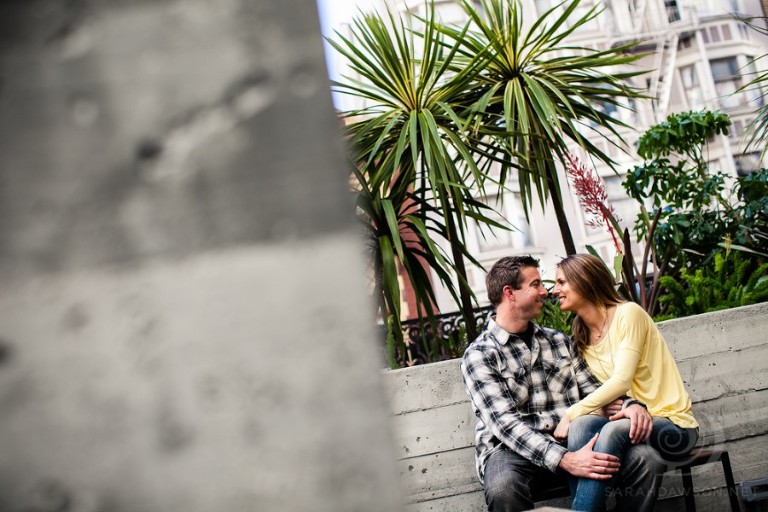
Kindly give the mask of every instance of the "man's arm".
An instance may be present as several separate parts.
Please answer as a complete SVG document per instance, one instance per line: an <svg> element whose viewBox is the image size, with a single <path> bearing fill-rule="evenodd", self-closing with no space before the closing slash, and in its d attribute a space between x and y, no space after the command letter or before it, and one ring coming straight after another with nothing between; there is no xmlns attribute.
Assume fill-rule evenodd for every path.
<svg viewBox="0 0 768 512"><path fill-rule="evenodd" d="M522 418L514 392L497 369L496 358L499 356L492 351L468 350L465 354L461 367L468 393L483 422L500 441L517 453L539 466L547 468L554 472L567 452L566 448L556 442L550 437L532 428ZM521 374L519 381L512 385L527 387L526 376Z"/></svg>
<svg viewBox="0 0 768 512"><path fill-rule="evenodd" d="M620 464L618 457L611 455L592 451L598 437L597 433L585 446L574 452L566 452L560 463L560 467L572 475L578 477L582 477L600 480L606 480L612 478L613 475L619 471Z"/></svg>

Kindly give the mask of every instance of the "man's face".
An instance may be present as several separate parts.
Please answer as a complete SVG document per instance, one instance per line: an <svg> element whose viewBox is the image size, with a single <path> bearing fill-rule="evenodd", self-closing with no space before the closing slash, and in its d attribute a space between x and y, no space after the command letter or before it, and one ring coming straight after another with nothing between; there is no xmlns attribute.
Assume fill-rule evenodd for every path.
<svg viewBox="0 0 768 512"><path fill-rule="evenodd" d="M543 301L546 297L548 293L542 282L540 274L538 269L534 267L524 267L521 272L521 288L517 290L512 289L512 293L514 297L514 307L522 317L528 320L532 320L538 316L543 306Z"/></svg>

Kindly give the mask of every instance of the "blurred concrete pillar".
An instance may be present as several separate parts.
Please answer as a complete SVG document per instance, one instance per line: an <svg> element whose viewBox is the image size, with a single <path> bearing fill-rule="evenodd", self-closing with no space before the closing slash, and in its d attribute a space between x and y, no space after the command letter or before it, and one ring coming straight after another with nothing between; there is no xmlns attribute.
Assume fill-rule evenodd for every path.
<svg viewBox="0 0 768 512"><path fill-rule="evenodd" d="M365 294L359 244L353 233L350 204L324 68L315 2L292 0L72 0L6 0L0 4L0 511L136 512L173 511L382 511L397 508L386 411L378 381L379 361Z"/></svg>

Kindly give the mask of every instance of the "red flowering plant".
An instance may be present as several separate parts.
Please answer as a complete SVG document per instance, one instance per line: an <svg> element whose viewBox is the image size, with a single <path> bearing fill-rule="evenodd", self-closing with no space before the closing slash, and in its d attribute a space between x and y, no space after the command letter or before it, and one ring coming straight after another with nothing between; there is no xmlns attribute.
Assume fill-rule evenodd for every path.
<svg viewBox="0 0 768 512"><path fill-rule="evenodd" d="M618 215L608 201L604 183L599 176L575 155L569 153L566 157L566 171L571 183L579 198L581 206L587 217L587 225L594 228L606 227L612 237L617 253L614 263L614 270L621 287L622 294L628 299L640 304L649 314L653 315L657 305L660 288L658 279L668 266L668 259L658 266L652 240L659 218L658 212L650 224L651 227L646 234L641 270L638 268L633 256L629 230L620 226ZM597 253L591 246L587 246L588 251L597 257ZM647 219L648 214L641 204L641 210ZM649 274L649 265L653 263L653 271Z"/></svg>
<svg viewBox="0 0 768 512"><path fill-rule="evenodd" d="M618 239L617 231L621 231L619 224L619 219L614 209L607 200L607 194L603 181L576 156L569 153L566 157L566 168L568 176L579 198L583 210L587 217L587 226L597 229L605 225L608 229L618 253L622 253Z"/></svg>

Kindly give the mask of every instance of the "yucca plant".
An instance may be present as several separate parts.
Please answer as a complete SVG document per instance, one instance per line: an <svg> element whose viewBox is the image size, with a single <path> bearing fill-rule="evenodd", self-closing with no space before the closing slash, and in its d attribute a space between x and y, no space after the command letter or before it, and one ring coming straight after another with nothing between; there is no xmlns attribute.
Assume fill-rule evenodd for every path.
<svg viewBox="0 0 768 512"><path fill-rule="evenodd" d="M568 38L578 29L596 18L602 10L595 6L579 17L573 16L581 0L568 0L544 13L526 30L522 20L532 18L517 0L480 0L478 9L474 1L460 0L471 22L464 29L445 27L441 29L451 40L458 53L448 67L458 73L468 68L481 70L465 90L465 104L473 115L471 128L482 138L504 152L508 160L502 167L501 183L515 164L519 164L518 180L524 209L528 215L534 189L542 206L551 199L556 215L566 252L572 255L576 250L563 207L557 164L564 165L569 141L576 142L588 156L613 166L613 161L590 140L608 133L616 145L622 140L618 130L628 125L601 109L599 105L613 105L622 109L627 99L644 97L629 84L632 78L644 72L638 70L628 71L628 66L643 56L630 53L634 44L613 47L602 51L569 45Z"/></svg>
<svg viewBox="0 0 768 512"><path fill-rule="evenodd" d="M431 268L460 306L469 339L476 337L473 313L473 296L466 277L465 259L479 266L466 249L465 230L470 218L482 225L506 228L485 215L489 208L474 198L473 190L482 192L487 173L475 161L472 154L481 144L470 139L466 127L467 122L456 108L477 72L477 65L452 74L449 65L458 47L445 45L434 21L434 9L430 9L420 32L415 32L390 13L385 16L366 14L354 19L350 37L339 34L330 43L344 57L358 78L347 77L334 84L336 90L365 100L365 108L342 113L345 120L344 133L350 144L355 177L358 183L358 205L362 221L374 243L375 289L380 298L379 307L383 319L392 314L392 328L400 340L400 296L397 278L398 268L402 268L413 285L421 314L434 323L434 295L427 268ZM447 239L450 254L444 254L432 237ZM450 274L459 277L455 285Z"/></svg>
<svg viewBox="0 0 768 512"><path fill-rule="evenodd" d="M758 97L762 99L762 105L757 111L756 117L750 121L745 130L744 135L746 139L746 145L760 151L760 158L762 158L768 153L768 71L756 74L753 79L736 91L735 94L742 93L746 91L750 91L755 92ZM768 21L768 17L764 16L757 16L753 17L738 18L750 28L758 32L764 36L768 36L768 29L765 25ZM764 59L768 56L764 54L757 59Z"/></svg>

